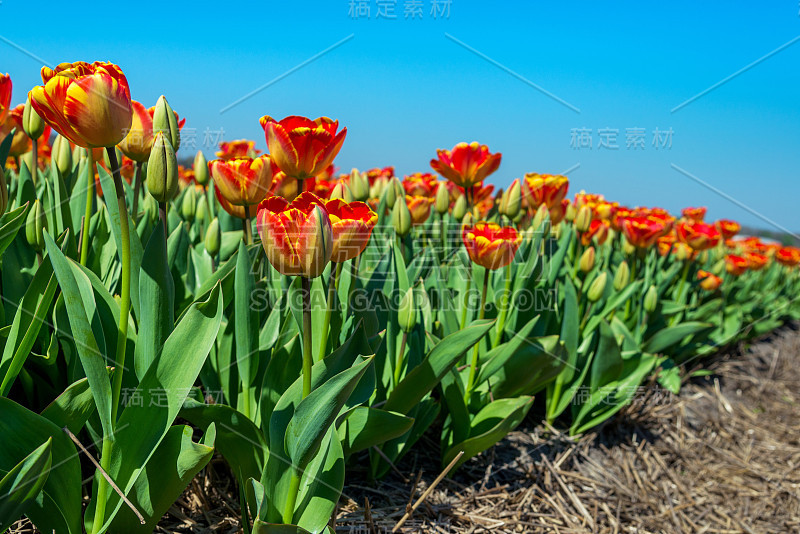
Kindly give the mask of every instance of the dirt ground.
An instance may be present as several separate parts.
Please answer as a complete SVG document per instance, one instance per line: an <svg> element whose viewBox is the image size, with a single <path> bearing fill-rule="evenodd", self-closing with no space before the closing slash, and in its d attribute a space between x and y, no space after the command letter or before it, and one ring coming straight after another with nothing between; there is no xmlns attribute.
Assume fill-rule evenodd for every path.
<svg viewBox="0 0 800 534"><path fill-rule="evenodd" d="M792 324L748 346L743 345L702 363L711 375L690 379L675 397L652 383L643 388L636 402L601 427L577 439L541 423L541 413L535 413L496 447L469 461L451 477L445 477L415 509L399 531L435 533L539 533L800 533L800 329ZM348 471L348 483L345 487L335 525L336 532L365 533L390 532L410 507L416 503L440 473L436 436L431 434L384 480L372 484L359 472ZM162 522L158 532L239 532L237 493L221 459L215 459L199 476ZM16 532L31 532L20 523Z"/></svg>

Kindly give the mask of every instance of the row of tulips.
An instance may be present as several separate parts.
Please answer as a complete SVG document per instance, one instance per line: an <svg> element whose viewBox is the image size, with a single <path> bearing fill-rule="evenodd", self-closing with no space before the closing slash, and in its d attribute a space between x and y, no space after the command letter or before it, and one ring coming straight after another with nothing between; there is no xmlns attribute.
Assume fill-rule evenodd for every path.
<svg viewBox="0 0 800 534"><path fill-rule="evenodd" d="M739 224L728 220L706 222L704 208L687 208L677 217L660 208L629 208L584 191L569 198L569 180L563 176L530 173L497 192L485 180L500 167L502 156L475 142L439 151L427 171L399 179L391 166L337 176L333 164L347 133L329 118L260 118L269 154L260 154L252 140L224 142L211 162L199 151L190 169L177 164L183 121L163 96L151 109L131 99L127 80L118 65L96 62L42 68L42 85L30 90L25 104L11 109L11 79L0 75L0 248L2 305L0 309L0 531L26 515L40 531L61 533L152 532L158 521L215 453L223 456L236 480L244 532L328 532L348 469L363 469L374 479L386 475L426 433L439 433L443 466L457 466L490 447L518 425L538 402L547 421L579 435L604 421L633 401L641 385L652 381L675 393L701 357L800 317L795 297L800 287L800 250L738 236ZM83 468L94 472L91 487L81 485Z"/></svg>

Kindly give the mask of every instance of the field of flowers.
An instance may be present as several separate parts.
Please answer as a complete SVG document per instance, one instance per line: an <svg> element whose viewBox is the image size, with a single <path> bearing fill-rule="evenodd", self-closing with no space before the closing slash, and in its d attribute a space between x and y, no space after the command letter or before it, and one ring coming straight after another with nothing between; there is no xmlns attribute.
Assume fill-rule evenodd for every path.
<svg viewBox="0 0 800 534"><path fill-rule="evenodd" d="M158 521L215 454L222 456L236 482L245 533L326 533L351 464L366 466L374 480L382 477L428 433L439 437L442 469L450 470L493 446L521 422L537 402L549 423L579 435L610 418L635 398L641 384L651 380L677 394L687 364L800 317L800 250L739 236L740 224L732 220L705 221L705 208L685 208L679 216L656 207L626 207L593 193L569 194L566 176L530 173L500 191L485 181L501 164L501 155L474 141L436 152L426 171L399 179L391 166L336 175L334 162L348 131L331 118L260 117L269 153L259 155L252 140L224 142L211 162L199 151L190 169L177 164L183 120L163 96L150 109L133 99L123 71L115 64L75 62L42 69L42 82L12 107L12 80L0 75L0 283L0 532L25 516L43 533L152 532Z"/></svg>

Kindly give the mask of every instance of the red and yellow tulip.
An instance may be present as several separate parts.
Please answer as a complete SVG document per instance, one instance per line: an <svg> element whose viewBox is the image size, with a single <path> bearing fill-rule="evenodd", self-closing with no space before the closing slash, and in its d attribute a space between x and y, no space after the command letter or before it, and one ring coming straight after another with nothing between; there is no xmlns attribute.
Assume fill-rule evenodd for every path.
<svg viewBox="0 0 800 534"><path fill-rule="evenodd" d="M463 142L458 144L451 150L437 149L437 159L432 159L430 163L431 167L442 176L460 187L469 188L481 182L498 169L501 162L502 153L490 153L488 147L475 142L469 143Z"/></svg>
<svg viewBox="0 0 800 534"><path fill-rule="evenodd" d="M332 248L331 261L339 263L352 259L361 254L367 245L378 218L377 214L364 202L355 201L348 203L340 199L322 199L321 203L329 215L332 232L333 243ZM305 203L317 201L310 196L303 194L295 201L295 205L301 210L305 210Z"/></svg>
<svg viewBox="0 0 800 534"><path fill-rule="evenodd" d="M259 121L264 130L269 150L277 165L287 176L297 179L307 179L315 177L321 173L331 164L341 148L347 132L346 127L338 132L338 122L326 117L321 117L314 120L293 115L278 122L269 116L264 116Z"/></svg>
<svg viewBox="0 0 800 534"><path fill-rule="evenodd" d="M679 240L697 251L707 250L716 246L720 241L720 233L716 226L693 220L679 222L676 232Z"/></svg>
<svg viewBox="0 0 800 534"><path fill-rule="evenodd" d="M11 78L8 74L0 75L0 125L3 124L7 114L9 112L13 86Z"/></svg>
<svg viewBox="0 0 800 534"><path fill-rule="evenodd" d="M494 270L508 265L514 258L522 240L522 236L512 227L502 227L495 223L479 222L472 226L465 226L462 230L462 238L471 260L487 269Z"/></svg>
<svg viewBox="0 0 800 534"><path fill-rule="evenodd" d="M416 226L422 224L427 220L430 214L434 198L430 196L415 196L405 195L405 200L411 215L412 226Z"/></svg>
<svg viewBox="0 0 800 534"><path fill-rule="evenodd" d="M747 259L741 256L728 254L725 258L726 268L727 272L735 276L739 276L748 270L749 266Z"/></svg>
<svg viewBox="0 0 800 534"><path fill-rule="evenodd" d="M263 155L254 159L247 157L225 160L220 159L209 161L209 170L213 178L216 187L230 204L240 206L250 206L257 205L267 197L271 188L274 174L278 172L270 155Z"/></svg>
<svg viewBox="0 0 800 534"><path fill-rule="evenodd" d="M255 158L262 152L259 150L255 149L255 141L242 139L226 142L221 142L219 145L220 149L214 154L220 159L227 160L246 157Z"/></svg>
<svg viewBox="0 0 800 534"><path fill-rule="evenodd" d="M128 158L138 162L143 162L148 160L154 139L153 132L153 118L155 111L155 106L146 109L139 101L131 100L131 106L133 112L131 126L125 137L118 145L120 149ZM178 128L182 128L185 123L185 118L178 120ZM175 115L178 118L177 112Z"/></svg>
<svg viewBox="0 0 800 534"><path fill-rule="evenodd" d="M638 248L648 248L657 242L659 237L665 236L666 223L655 218L640 216L631 216L618 219L622 232L630 244Z"/></svg>
<svg viewBox="0 0 800 534"><path fill-rule="evenodd" d="M711 292L715 291L722 285L723 279L711 273L704 270L699 270L697 274L697 278L700 282L700 286L703 290Z"/></svg>
<svg viewBox="0 0 800 534"><path fill-rule="evenodd" d="M739 233L741 227L739 223L735 221L726 219L721 219L716 222L717 228L724 239L726 240L730 239Z"/></svg>
<svg viewBox="0 0 800 534"><path fill-rule="evenodd" d="M41 74L44 85L34 87L30 93L33 108L52 128L75 144L85 147L110 147L119 143L126 135L132 123L132 109L130 93L126 77L117 65L105 62L77 62L60 64L54 70L43 66Z"/></svg>
<svg viewBox="0 0 800 534"><path fill-rule="evenodd" d="M687 207L682 210L681 214L683 218L700 222L704 220L707 211L707 207Z"/></svg>
<svg viewBox="0 0 800 534"><path fill-rule="evenodd" d="M524 175L524 190L530 207L537 209L540 205L545 204L550 210L557 209L562 206L568 192L569 186L569 179L565 176L533 173L529 173Z"/></svg>

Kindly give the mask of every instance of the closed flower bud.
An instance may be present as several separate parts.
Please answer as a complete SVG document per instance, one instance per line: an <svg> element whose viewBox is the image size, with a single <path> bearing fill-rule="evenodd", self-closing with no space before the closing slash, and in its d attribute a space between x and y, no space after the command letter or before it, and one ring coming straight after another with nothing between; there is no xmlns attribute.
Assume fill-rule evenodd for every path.
<svg viewBox="0 0 800 534"><path fill-rule="evenodd" d="M398 321L401 329L407 333L411 332L415 326L417 321L417 313L414 295L414 288L410 287L401 300L398 310Z"/></svg>
<svg viewBox="0 0 800 534"><path fill-rule="evenodd" d="M574 203L570 202L565 211L565 220L569 222L575 221L577 214L577 208Z"/></svg>
<svg viewBox="0 0 800 534"><path fill-rule="evenodd" d="M144 201L144 210L146 215L151 222L155 223L158 218L158 204L154 197L150 195L146 195Z"/></svg>
<svg viewBox="0 0 800 534"><path fill-rule="evenodd" d="M2 216L6 211L8 203L8 190L4 172L1 166L0 168L0 216Z"/></svg>
<svg viewBox="0 0 800 534"><path fill-rule="evenodd" d="M180 149L180 130L177 116L163 95L158 98L153 115L153 135L155 136L159 133L163 133L172 146L175 153Z"/></svg>
<svg viewBox="0 0 800 534"><path fill-rule="evenodd" d="M401 237L405 237L409 232L412 226L411 213L405 200L405 196L401 196L396 199L392 212L392 221L397 234Z"/></svg>
<svg viewBox="0 0 800 534"><path fill-rule="evenodd" d="M514 219L520 211L522 198L521 193L521 185L519 179L515 179L510 186L508 190L504 193L501 201L500 212L505 215L510 219Z"/></svg>
<svg viewBox="0 0 800 534"><path fill-rule="evenodd" d="M68 140L64 137L60 135L57 135L54 141L51 154L52 159L55 163L59 171L62 175L71 172L72 166L73 154Z"/></svg>
<svg viewBox="0 0 800 534"><path fill-rule="evenodd" d="M178 187L178 165L174 149L170 143L163 134L159 133L155 138L148 161L146 183L147 188L151 195L159 202L168 202L175 194Z"/></svg>
<svg viewBox="0 0 800 534"><path fill-rule="evenodd" d="M382 177L377 178L374 182L370 187L370 198L380 198L383 194L385 190L388 183L386 177L380 176Z"/></svg>
<svg viewBox="0 0 800 534"><path fill-rule="evenodd" d="M590 246L583 253L579 261L579 268L583 273L587 273L591 271L594 266L595 262L595 251L594 247Z"/></svg>
<svg viewBox="0 0 800 534"><path fill-rule="evenodd" d="M624 239L622 245L623 252L627 255L631 255L632 254L636 251L636 247L632 244L626 239Z"/></svg>
<svg viewBox="0 0 800 534"><path fill-rule="evenodd" d="M655 311L658 301L658 296L656 288L653 284L648 289L645 295L643 304L644 310L648 313L652 313Z"/></svg>
<svg viewBox="0 0 800 534"><path fill-rule="evenodd" d="M449 191L447 189L446 182L440 182L437 187L435 198L435 209L440 215L444 215L448 212L450 203Z"/></svg>
<svg viewBox="0 0 800 534"><path fill-rule="evenodd" d="M193 168L195 175L195 179L196 183L202 186L206 186L209 181L209 174L208 163L202 151L198 150L198 151L194 159Z"/></svg>
<svg viewBox="0 0 800 534"><path fill-rule="evenodd" d="M535 214L532 223L532 227L538 230L544 224L545 220L549 218L549 212L548 208L546 204L540 205Z"/></svg>
<svg viewBox="0 0 800 534"><path fill-rule="evenodd" d="M398 198L404 198L405 194L405 191L400 181L394 176L389 182L385 192L386 205L391 209L393 208Z"/></svg>
<svg viewBox="0 0 800 534"><path fill-rule="evenodd" d="M186 189L181 204L181 212L183 219L191 223L195 219L197 204L196 188L190 186Z"/></svg>
<svg viewBox="0 0 800 534"><path fill-rule="evenodd" d="M347 203L353 202L354 198L351 190L345 182L339 181L334 187L330 194L329 199L340 199Z"/></svg>
<svg viewBox="0 0 800 534"><path fill-rule="evenodd" d="M456 200L454 204L452 216L458 221L462 221L467 213L467 203L465 195L460 195Z"/></svg>
<svg viewBox="0 0 800 534"><path fill-rule="evenodd" d="M351 171L349 185L353 198L358 201L366 201L370 196L370 189L368 177L365 173L361 173L355 168Z"/></svg>
<svg viewBox="0 0 800 534"><path fill-rule="evenodd" d="M33 108L31 102L30 96L28 96L23 112L23 129L29 138L33 139L37 139L42 136L45 127L45 123L43 120Z"/></svg>
<svg viewBox="0 0 800 534"><path fill-rule="evenodd" d="M211 257L215 257L219 252L221 244L221 232L218 218L214 218L209 225L205 234L204 243L206 250Z"/></svg>
<svg viewBox="0 0 800 534"><path fill-rule="evenodd" d="M617 291L621 291L629 284L630 271L629 267L626 261L623 261L618 267L614 279L614 289Z"/></svg>
<svg viewBox="0 0 800 534"><path fill-rule="evenodd" d="M201 192L197 202L196 212L195 215L195 219L199 221L204 221L208 220L209 215L209 211L207 199Z"/></svg>
<svg viewBox="0 0 800 534"><path fill-rule="evenodd" d="M44 243L43 230L46 229L46 218L40 201L36 199L27 216L26 223L26 238L29 245L38 252L44 248Z"/></svg>
<svg viewBox="0 0 800 534"><path fill-rule="evenodd" d="M562 234L562 225L559 223L552 227L552 235L554 239L559 240Z"/></svg>
<svg viewBox="0 0 800 534"><path fill-rule="evenodd" d="M605 292L607 281L607 273L604 271L597 276L591 284L587 293L587 297L591 303L600 300Z"/></svg>
<svg viewBox="0 0 800 534"><path fill-rule="evenodd" d="M578 211L574 221L576 230L582 233L588 231L590 227L592 220L592 212L589 206L583 205Z"/></svg>

